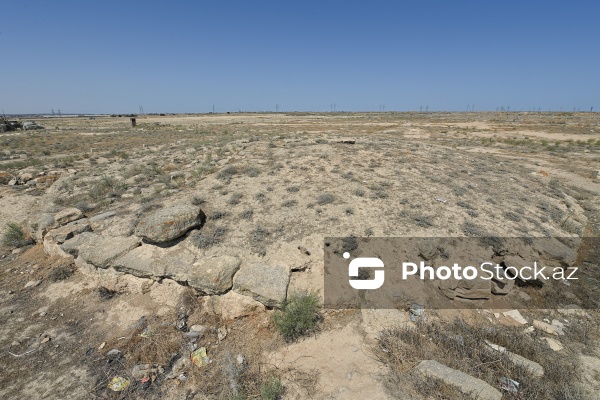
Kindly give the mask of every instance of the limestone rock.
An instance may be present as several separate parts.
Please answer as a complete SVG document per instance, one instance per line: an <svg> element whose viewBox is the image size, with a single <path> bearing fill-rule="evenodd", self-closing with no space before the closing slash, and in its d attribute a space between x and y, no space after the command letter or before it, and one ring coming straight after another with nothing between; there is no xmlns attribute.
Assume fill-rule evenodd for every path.
<svg viewBox="0 0 600 400"><path fill-rule="evenodd" d="M203 292L211 295L224 293L231 289L233 285L233 277L240 267L241 261L235 256L227 256L208 257L202 258L195 262L188 272L188 284L192 287Z"/></svg>
<svg viewBox="0 0 600 400"><path fill-rule="evenodd" d="M84 232L78 235L77 235L72 238L68 239L60 246L62 250L66 253L76 257L78 256L79 249L86 241L94 239L98 235L96 235L91 232Z"/></svg>
<svg viewBox="0 0 600 400"><path fill-rule="evenodd" d="M44 240L50 238L57 243L61 244L75 236L81 233L86 232L91 230L89 223L86 221L81 221L83 222L75 221L78 223L71 223L52 230L47 233Z"/></svg>
<svg viewBox="0 0 600 400"><path fill-rule="evenodd" d="M492 294L501 295L506 295L514 288L515 282L513 279L504 278L498 279L495 278L491 280L491 290Z"/></svg>
<svg viewBox="0 0 600 400"><path fill-rule="evenodd" d="M489 280L480 279L467 280L465 279L459 280L451 278L449 279L440 281L439 288L445 296L450 299L459 298L472 300L485 299L491 299L491 284Z"/></svg>
<svg viewBox="0 0 600 400"><path fill-rule="evenodd" d="M78 256L84 261L93 265L99 268L105 268L109 267L112 261L136 247L140 245L140 239L134 236L126 237L106 237L99 235L94 235L90 237L79 247Z"/></svg>
<svg viewBox="0 0 600 400"><path fill-rule="evenodd" d="M156 243L166 242L182 236L185 232L194 227L200 226L205 217L199 207L189 204L178 204L168 207L166 207L151 213L140 220L135 229L135 235Z"/></svg>
<svg viewBox="0 0 600 400"><path fill-rule="evenodd" d="M502 397L502 393L481 379L476 378L457 370L452 369L434 360L423 360L419 364L415 369L427 377L439 379L448 384L455 387L463 393L470 394L475 398L479 400L500 400Z"/></svg>
<svg viewBox="0 0 600 400"><path fill-rule="evenodd" d="M255 312L263 310L265 308L263 304L247 296L238 293L234 291L230 291L221 296L208 296L205 301L204 308L219 316L225 320L230 320L247 316Z"/></svg>
<svg viewBox="0 0 600 400"><path fill-rule="evenodd" d="M128 273L137 277L143 278L158 277L163 277L165 274L165 265L156 261L153 246L147 245L142 245L133 249L112 262L112 266L116 271Z"/></svg>
<svg viewBox="0 0 600 400"><path fill-rule="evenodd" d="M525 325L529 322L522 316L518 310L514 309L514 310L507 311L502 313L505 317L521 325Z"/></svg>
<svg viewBox="0 0 600 400"><path fill-rule="evenodd" d="M546 342L550 348L554 351L559 351L563 349L564 349L564 347L558 340L551 338L544 337L542 340L546 341Z"/></svg>
<svg viewBox="0 0 600 400"><path fill-rule="evenodd" d="M238 271L234 278L234 284L233 289L238 293L250 296L259 301L267 306L280 306L282 302L286 299L288 286L290 277L289 274L289 268L281 266L267 265L258 263L244 266Z"/></svg>
<svg viewBox="0 0 600 400"><path fill-rule="evenodd" d="M534 320L533 323L534 328L535 328L549 334L556 335L564 335L564 334L560 328L556 326L537 320Z"/></svg>
<svg viewBox="0 0 600 400"><path fill-rule="evenodd" d="M72 207L71 208L67 208L55 214L54 217L55 222L60 226L79 219L83 218L83 214L81 210L76 208Z"/></svg>
<svg viewBox="0 0 600 400"><path fill-rule="evenodd" d="M542 366L538 363L528 359L518 354L510 352L503 347L492 343L486 340L486 344L492 349L501 353L505 354L510 360L513 364L522 366L529 370L531 374L537 377L540 377L544 375L544 370Z"/></svg>

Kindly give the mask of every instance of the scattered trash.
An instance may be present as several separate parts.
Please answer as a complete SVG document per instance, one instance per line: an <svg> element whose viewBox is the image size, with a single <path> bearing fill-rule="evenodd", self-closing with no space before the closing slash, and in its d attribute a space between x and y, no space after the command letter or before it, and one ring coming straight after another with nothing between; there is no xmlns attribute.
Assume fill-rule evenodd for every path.
<svg viewBox="0 0 600 400"><path fill-rule="evenodd" d="M144 378L139 382L144 383L148 382L150 381L150 377L148 376Z"/></svg>
<svg viewBox="0 0 600 400"><path fill-rule="evenodd" d="M101 350L102 349L106 346L106 342L102 342L98 348L99 349Z"/></svg>
<svg viewBox="0 0 600 400"><path fill-rule="evenodd" d="M238 354L237 357L237 362L240 366L241 365L244 363L244 358L242 354Z"/></svg>
<svg viewBox="0 0 600 400"><path fill-rule="evenodd" d="M148 338L152 336L153 334L152 330L150 326L149 326L144 329L144 330L139 336L143 338Z"/></svg>
<svg viewBox="0 0 600 400"><path fill-rule="evenodd" d="M112 349L110 350L105 354L110 357L111 356L115 356L119 354L120 354L120 350L116 349Z"/></svg>
<svg viewBox="0 0 600 400"><path fill-rule="evenodd" d="M50 337L44 337L41 341L40 343L43 344L49 342L51 340Z"/></svg>
<svg viewBox="0 0 600 400"><path fill-rule="evenodd" d="M567 286L571 286L571 283L566 279L562 279L560 282L565 285Z"/></svg>
<svg viewBox="0 0 600 400"><path fill-rule="evenodd" d="M424 318L425 310L424 306L419 304L413 303L410 308L409 311L409 316L411 321L413 322L417 322L420 318Z"/></svg>
<svg viewBox="0 0 600 400"><path fill-rule="evenodd" d="M519 388L520 384L516 381L506 377L502 377L501 379L500 377L500 385L501 389L509 392L512 393L518 394L519 392ZM518 398L520 397L515 397Z"/></svg>
<svg viewBox="0 0 600 400"><path fill-rule="evenodd" d="M440 198L435 198L435 200L442 203L446 203L447 201L446 199Z"/></svg>
<svg viewBox="0 0 600 400"><path fill-rule="evenodd" d="M206 349L205 347L201 347L191 353L191 359L194 364L200 367L202 367L210 363L210 360L207 355Z"/></svg>
<svg viewBox="0 0 600 400"><path fill-rule="evenodd" d="M187 331L187 325L188 315L184 314L185 313L180 313L177 318L176 324L175 325L176 329L180 330L181 331Z"/></svg>
<svg viewBox="0 0 600 400"><path fill-rule="evenodd" d="M109 389L114 390L112 391L119 392L125 390L130 384L130 380L127 379L122 377L114 377L109 383L108 385Z"/></svg>
<svg viewBox="0 0 600 400"><path fill-rule="evenodd" d="M218 329L218 338L219 342L225 339L227 335L228 332L226 328L225 327L221 327L219 328Z"/></svg>

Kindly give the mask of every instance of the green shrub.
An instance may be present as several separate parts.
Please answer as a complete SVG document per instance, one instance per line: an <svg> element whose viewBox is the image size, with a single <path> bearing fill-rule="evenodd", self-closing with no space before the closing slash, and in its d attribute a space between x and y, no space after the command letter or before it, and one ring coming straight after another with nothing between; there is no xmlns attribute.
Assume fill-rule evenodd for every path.
<svg viewBox="0 0 600 400"><path fill-rule="evenodd" d="M3 237L2 242L5 246L14 247L22 247L25 243L25 234L22 228L18 224L10 222L6 224L6 225Z"/></svg>
<svg viewBox="0 0 600 400"><path fill-rule="evenodd" d="M323 193L317 197L317 204L322 205L328 204L333 202L335 198L334 197L334 196L328 193Z"/></svg>
<svg viewBox="0 0 600 400"><path fill-rule="evenodd" d="M307 293L292 294L282 305L282 309L276 312L273 316L273 323L286 341L292 341L302 336L314 332L321 317L319 313L319 300L317 294L313 292Z"/></svg>
<svg viewBox="0 0 600 400"><path fill-rule="evenodd" d="M279 378L275 376L271 376L267 381L261 384L260 391L261 395L261 399L266 400L277 400L281 398L283 394L284 388Z"/></svg>

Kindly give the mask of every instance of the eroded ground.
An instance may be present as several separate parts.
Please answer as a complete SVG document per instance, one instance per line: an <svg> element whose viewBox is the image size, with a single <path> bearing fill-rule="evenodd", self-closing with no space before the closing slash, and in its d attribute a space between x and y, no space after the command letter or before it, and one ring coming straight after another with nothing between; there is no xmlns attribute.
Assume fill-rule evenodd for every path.
<svg viewBox="0 0 600 400"><path fill-rule="evenodd" d="M479 113L457 114L432 113L374 114L258 114L145 117L132 129L127 118L65 118L43 121L49 130L0 134L0 222L21 224L38 242L15 252L6 246L0 264L0 348L5 352L0 370L0 397L9 398L236 398L261 396L261 386L275 375L283 382L286 398L423 398L427 390L412 373L418 356L408 352L406 364L382 356L377 340L380 330L396 324L409 324L406 309L391 313L323 310L320 332L292 344L284 342L270 321L273 305L234 286L212 297L196 289L186 275L109 272L123 266L109 264L108 275L94 266L95 258L49 257L44 251L39 217L75 207L86 219L111 211L110 217L91 224L92 233L104 238L99 253L108 253L133 234L139 219L167 205L192 203L201 208L207 219L197 235L188 232L183 240L163 246L142 242L139 252L157 257L191 251L193 263L210 257L233 257L241 262L240 271L256 263L283 266L289 275L286 293L323 289L323 238L327 236L598 236L600 225L600 119L595 113ZM581 393L566 398L592 398L599 387L599 353L596 309L569 317L552 310L520 311L530 324L535 319L567 323L560 352L549 349L544 337L553 337L535 331L532 339L541 350L529 355L545 367L554 359L572 360ZM460 313L460 319L478 325L514 330L515 336L525 329L481 310ZM188 366L170 378L175 363L195 348L205 346L212 363L205 367ZM163 370L150 373L152 380L142 383L131 376L133 365L156 364ZM123 392L112 392L106 385L117 375L134 382ZM563 290L555 305L577 304L579 295L574 288ZM430 320L453 321L458 315L427 310ZM534 298L548 294L529 287L517 290ZM189 334L192 325L206 328L200 335ZM498 377L486 377L499 389Z"/></svg>

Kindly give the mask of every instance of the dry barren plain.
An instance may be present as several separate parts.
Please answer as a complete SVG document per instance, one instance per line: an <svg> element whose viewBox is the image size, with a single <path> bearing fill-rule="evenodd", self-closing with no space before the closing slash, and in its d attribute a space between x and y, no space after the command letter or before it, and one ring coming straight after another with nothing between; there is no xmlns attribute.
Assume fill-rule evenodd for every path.
<svg viewBox="0 0 600 400"><path fill-rule="evenodd" d="M592 274L581 284L523 284L501 293L497 286L488 289L490 301L475 309L425 310L423 316L407 309L323 309L324 237L600 237L600 117L598 113L304 113L138 116L135 128L126 117L36 118L46 130L0 133L0 230L5 235L0 252L0 397L7 399L418 399L597 399L600 392L600 279ZM591 240L560 261L598 269L598 241ZM503 308L494 299L507 298L518 306ZM473 382L458 384L460 372Z"/></svg>

